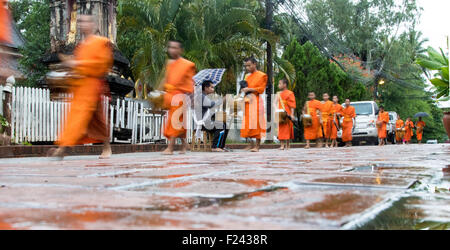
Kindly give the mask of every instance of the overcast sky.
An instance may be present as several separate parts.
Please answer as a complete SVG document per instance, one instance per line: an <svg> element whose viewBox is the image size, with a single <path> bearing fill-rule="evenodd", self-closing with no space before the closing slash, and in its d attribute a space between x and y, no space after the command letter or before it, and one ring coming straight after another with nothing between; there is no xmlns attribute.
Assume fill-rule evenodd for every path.
<svg viewBox="0 0 450 250"><path fill-rule="evenodd" d="M417 0L418 4L423 8L422 14L418 28L422 32L424 36L430 40L427 45L433 47L437 49L440 47L447 51L446 41L446 37L449 36L450 30L450 0Z"/></svg>

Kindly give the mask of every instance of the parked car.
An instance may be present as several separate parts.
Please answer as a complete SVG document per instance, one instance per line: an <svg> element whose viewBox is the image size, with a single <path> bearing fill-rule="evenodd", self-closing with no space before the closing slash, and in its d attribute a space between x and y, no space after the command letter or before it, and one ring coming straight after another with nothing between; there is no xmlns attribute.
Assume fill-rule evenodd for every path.
<svg viewBox="0 0 450 250"><path fill-rule="evenodd" d="M356 116L355 120L356 124L354 124L354 130L352 135L354 144L364 141L369 144L378 144L378 132L376 126L376 122L379 111L378 105L373 101L364 101L360 102L351 102L351 106L355 107ZM338 133L338 137L342 139L342 129ZM345 104L341 105L345 108Z"/></svg>
<svg viewBox="0 0 450 250"><path fill-rule="evenodd" d="M388 111L389 115L389 122L387 125L387 140L393 144L395 144L396 123L398 116L398 114L394 111Z"/></svg>

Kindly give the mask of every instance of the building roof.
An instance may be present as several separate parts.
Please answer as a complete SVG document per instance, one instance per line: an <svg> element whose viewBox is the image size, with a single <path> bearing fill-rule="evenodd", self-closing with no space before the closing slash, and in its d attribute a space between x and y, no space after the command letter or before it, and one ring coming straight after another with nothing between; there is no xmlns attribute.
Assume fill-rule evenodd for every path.
<svg viewBox="0 0 450 250"><path fill-rule="evenodd" d="M11 29L11 33L12 43L2 43L2 45L8 47L12 48L17 49L24 46L26 42L22 35L18 29L16 24L13 20L10 25Z"/></svg>

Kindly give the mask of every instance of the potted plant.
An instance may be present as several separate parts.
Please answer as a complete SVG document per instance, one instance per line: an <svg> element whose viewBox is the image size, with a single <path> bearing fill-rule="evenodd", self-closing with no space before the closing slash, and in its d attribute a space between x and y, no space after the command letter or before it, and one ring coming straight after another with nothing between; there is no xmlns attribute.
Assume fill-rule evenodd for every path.
<svg viewBox="0 0 450 250"><path fill-rule="evenodd" d="M450 100L449 96L450 92L449 87L449 66L448 53L447 56L441 48L439 52L430 47L426 50L428 55L421 56L416 63L423 67L428 78L435 88L436 97L438 101L446 101ZM444 126L447 132L448 137L450 138L450 112L444 110L444 116L443 120ZM428 72L436 72L432 78Z"/></svg>

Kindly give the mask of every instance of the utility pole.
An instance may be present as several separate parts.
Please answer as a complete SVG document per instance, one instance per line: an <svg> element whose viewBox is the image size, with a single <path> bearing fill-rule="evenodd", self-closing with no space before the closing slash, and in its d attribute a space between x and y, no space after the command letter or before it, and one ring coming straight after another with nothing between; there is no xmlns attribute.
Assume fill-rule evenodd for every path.
<svg viewBox="0 0 450 250"><path fill-rule="evenodd" d="M267 110L267 121L272 122L272 104L273 82L273 57L272 46L269 41L266 41L267 65L267 72L268 80L266 89L266 93L267 97L266 100L267 106L266 104ZM265 22L267 30L272 30L273 18L273 4L272 0L265 0L266 10L266 17ZM267 130L267 134L271 134L272 126ZM266 139L266 141L272 141L272 137Z"/></svg>

